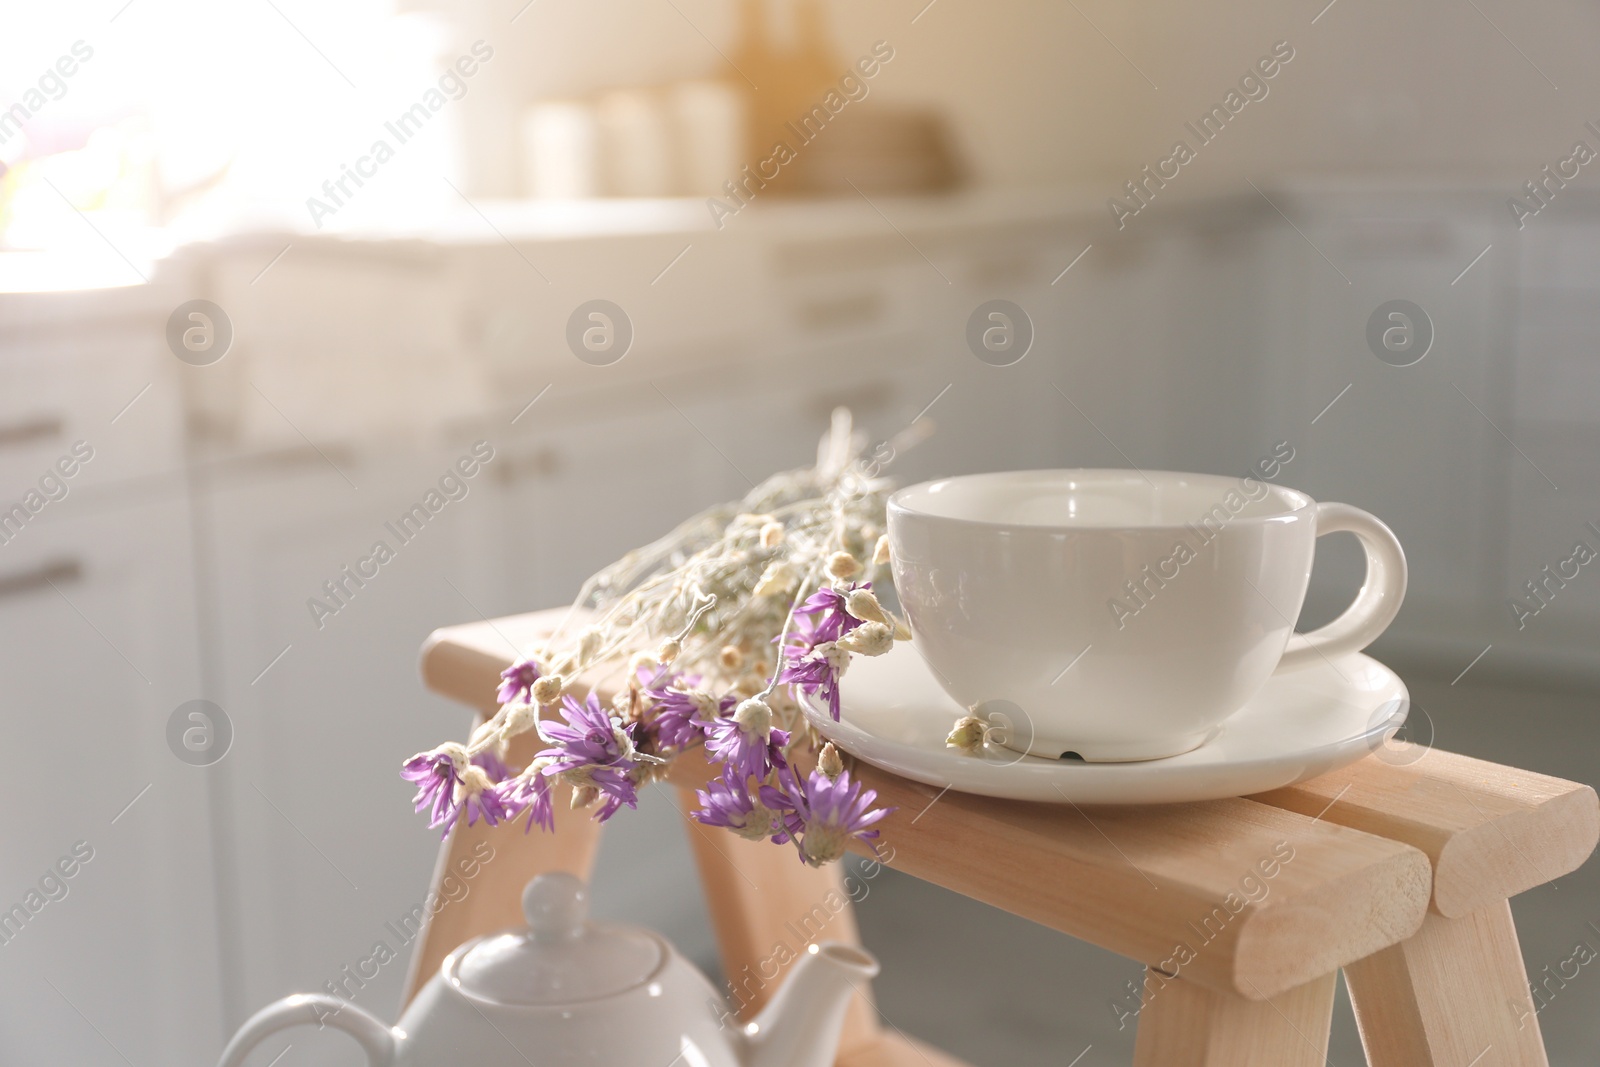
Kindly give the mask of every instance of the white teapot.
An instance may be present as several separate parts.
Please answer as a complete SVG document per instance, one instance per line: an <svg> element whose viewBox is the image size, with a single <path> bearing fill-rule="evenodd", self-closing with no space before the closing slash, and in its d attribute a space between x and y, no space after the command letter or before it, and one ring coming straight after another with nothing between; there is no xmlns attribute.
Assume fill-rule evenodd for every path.
<svg viewBox="0 0 1600 1067"><path fill-rule="evenodd" d="M366 1050L371 1067L438 1067L522 1062L537 1067L665 1067L828 1067L833 1063L847 1005L859 983L877 974L878 962L862 949L837 943L811 944L782 987L752 1023L739 1024L708 980L657 934L643 929L588 924L586 887L573 875L556 873L537 876L525 889L522 902L529 929L476 938L450 954L392 1028L347 1001L328 995L293 995L268 1006L249 1019L225 1048L218 1067L241 1067L250 1051L269 1034L293 1026L311 1024L345 1030Z"/></svg>

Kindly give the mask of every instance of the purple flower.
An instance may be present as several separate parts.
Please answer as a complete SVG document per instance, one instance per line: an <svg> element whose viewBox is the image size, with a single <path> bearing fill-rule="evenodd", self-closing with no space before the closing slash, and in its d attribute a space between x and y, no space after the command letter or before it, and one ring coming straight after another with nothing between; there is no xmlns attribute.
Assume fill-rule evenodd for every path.
<svg viewBox="0 0 1600 1067"><path fill-rule="evenodd" d="M589 772L586 777L604 798L595 816L597 822L605 823L625 804L629 808L637 809L637 787L627 773L613 768L604 768Z"/></svg>
<svg viewBox="0 0 1600 1067"><path fill-rule="evenodd" d="M849 653L830 640L811 644L802 642L786 646L784 653L784 665L777 678L778 683L792 683L808 695L820 693L828 705L833 719L838 722L841 712L839 680L850 659Z"/></svg>
<svg viewBox="0 0 1600 1067"><path fill-rule="evenodd" d="M859 783L852 783L848 769L832 780L818 770L812 772L803 791L790 785L789 798L803 826L797 844L802 860L812 866L821 866L840 858L851 840L867 841L876 850L874 842L879 836L879 831L871 827L895 809L871 809L877 798L875 790L862 788Z"/></svg>
<svg viewBox="0 0 1600 1067"><path fill-rule="evenodd" d="M507 819L514 819L526 810L529 816L525 829L528 833L536 823L547 831L554 831L554 819L550 784L544 772L544 767L536 763L524 773L501 783L498 789L499 800L505 809Z"/></svg>
<svg viewBox="0 0 1600 1067"><path fill-rule="evenodd" d="M632 725L626 731L614 723L592 692L582 704L570 695L563 698L562 715L567 724L544 722L540 724L540 735L553 746L540 752L535 758L549 760L549 773L558 774L579 790L591 787L606 798L596 818L604 823L623 805L637 807L636 785L628 774L640 765L633 757Z"/></svg>
<svg viewBox="0 0 1600 1067"><path fill-rule="evenodd" d="M638 682L639 688L647 692L663 688L676 683L669 666L662 664L642 664L635 669L635 676Z"/></svg>
<svg viewBox="0 0 1600 1067"><path fill-rule="evenodd" d="M486 749L471 758L471 764L480 768L486 773L492 783L500 783L518 773L509 766L492 750Z"/></svg>
<svg viewBox="0 0 1600 1067"><path fill-rule="evenodd" d="M502 682L497 695L498 702L504 704L519 700L525 703L531 702L531 687L541 676L538 666L531 658L515 663L501 673Z"/></svg>
<svg viewBox="0 0 1600 1067"><path fill-rule="evenodd" d="M791 833L797 826L792 802L783 792L771 786L760 786L754 798L743 786L716 779L709 782L706 789L696 792L702 808L692 813L696 820L706 825L724 827L749 840L769 839L775 844L783 844L791 840Z"/></svg>
<svg viewBox="0 0 1600 1067"><path fill-rule="evenodd" d="M415 799L415 810L420 812L431 807L429 827L452 824L459 811L455 796L457 786L461 780L455 769L455 760L449 752L440 750L416 754L403 764L401 776L419 785Z"/></svg>
<svg viewBox="0 0 1600 1067"><path fill-rule="evenodd" d="M794 684L806 694L820 694L828 704L832 718L837 722L840 717L839 679L849 663L850 654L836 645L839 639L864 623L850 614L846 607L848 593L858 589L870 590L872 583L861 583L842 590L826 587L817 590L795 612L797 629L786 636L781 657L782 664L777 682Z"/></svg>
<svg viewBox="0 0 1600 1067"><path fill-rule="evenodd" d="M731 782L742 783L750 779L765 780L773 769L787 766L782 752L789 739L789 732L772 727L772 713L770 707L759 698L750 698L739 704L733 716L721 716L704 724L705 747L715 760L724 764L723 777Z"/></svg>
<svg viewBox="0 0 1600 1067"><path fill-rule="evenodd" d="M735 703L735 697L725 696L719 701L708 693L696 688L699 678L679 677L669 688L646 690L655 703L655 712L652 725L661 743L667 747L682 748L687 747L700 739L709 721L731 710Z"/></svg>
<svg viewBox="0 0 1600 1067"><path fill-rule="evenodd" d="M481 816L490 827L510 817L505 807L493 782L482 768L475 765L469 765L457 787L457 803L466 816L467 825L473 825ZM446 826L445 837L450 832Z"/></svg>
<svg viewBox="0 0 1600 1067"><path fill-rule="evenodd" d="M538 753L538 757L551 757L556 761L552 766L559 772L585 765L609 765L624 758L618 729L596 695L591 692L584 703L569 695L563 696L561 713L566 723L541 722L538 728L540 737L556 746Z"/></svg>
<svg viewBox="0 0 1600 1067"><path fill-rule="evenodd" d="M818 588L794 613L804 631L807 643L812 645L829 641L836 641L846 633L862 624L862 620L850 615L846 607L847 594L859 588L871 591L871 582L858 584L852 583L848 589L840 590L829 587Z"/></svg>

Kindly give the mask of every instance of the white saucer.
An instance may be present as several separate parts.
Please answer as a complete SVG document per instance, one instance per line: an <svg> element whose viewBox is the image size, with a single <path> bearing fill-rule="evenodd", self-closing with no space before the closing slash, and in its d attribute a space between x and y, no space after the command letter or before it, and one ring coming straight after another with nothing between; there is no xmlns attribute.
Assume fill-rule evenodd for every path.
<svg viewBox="0 0 1600 1067"><path fill-rule="evenodd" d="M992 744L973 756L945 746L946 737L965 710L945 693L910 642L901 642L882 657L856 656L841 681L842 721L834 723L825 705L813 697L802 701L804 713L819 733L845 751L877 767L932 786L1004 798L1079 804L1157 804L1241 796L1294 784L1348 764L1381 748L1403 723L1410 708L1408 690L1395 673L1363 653L1272 676L1262 691L1219 727L1216 736L1198 748L1174 757L1139 762L1091 763L1026 756Z"/></svg>

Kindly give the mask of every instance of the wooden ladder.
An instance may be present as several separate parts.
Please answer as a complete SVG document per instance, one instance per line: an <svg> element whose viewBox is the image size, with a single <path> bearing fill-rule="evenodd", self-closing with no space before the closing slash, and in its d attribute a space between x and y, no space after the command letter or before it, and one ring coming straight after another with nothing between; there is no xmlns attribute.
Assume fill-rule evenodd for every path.
<svg viewBox="0 0 1600 1067"><path fill-rule="evenodd" d="M1600 840L1600 801L1588 786L1444 752L1390 750L1300 785L1246 798L1163 806L1083 808L946 793L858 763L853 772L898 811L880 825L889 866L1145 963L1144 1003L1138 1014L1135 1067L1317 1067L1325 1062L1337 972L1343 967L1370 1067L1548 1067L1508 898L1578 868ZM826 938L854 943L857 933L840 867L809 869L784 850L687 821L726 975L758 975L781 944L798 954L796 920L827 907ZM419 939L407 984L408 1000L450 951L474 936L522 925L520 893L534 874L561 869L588 877L601 831L585 812L571 812L557 795L557 833L524 835L520 824L458 826L443 846L433 883L487 842L496 850L470 895L437 911ZM563 616L560 609L440 629L423 647L422 674L429 688L492 715L500 671ZM958 1061L883 1025L867 990L851 1006L837 1060L839 1067L959 1067ZM676 760L670 778L685 813L712 771L697 751ZM781 979L743 981L743 1017L757 1012ZM526 762L541 743L530 733L513 743L511 763Z"/></svg>

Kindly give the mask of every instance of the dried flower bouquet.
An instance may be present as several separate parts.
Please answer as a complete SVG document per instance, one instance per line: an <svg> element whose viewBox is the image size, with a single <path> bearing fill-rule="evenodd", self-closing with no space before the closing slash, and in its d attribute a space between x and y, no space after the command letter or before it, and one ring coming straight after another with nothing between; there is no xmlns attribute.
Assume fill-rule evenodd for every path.
<svg viewBox="0 0 1600 1067"><path fill-rule="evenodd" d="M503 673L497 713L475 730L466 744L448 742L405 761L401 775L417 785L416 808L447 833L459 818L496 824L522 817L551 831L553 780L571 785L573 807L592 807L602 823L624 806L636 807L639 788L661 777L672 758L697 744L722 772L701 791L695 819L751 839L793 844L804 862L817 866L840 859L852 838L873 842L887 810L873 808L877 794L853 781L831 744L820 747L797 702L802 694L825 703L839 717L839 681L853 655L880 655L910 634L871 589L888 578L884 517L888 483L880 476L898 441L879 446L869 457L842 408L821 444L816 467L774 475L740 501L703 511L657 542L631 552L587 581L568 615L586 619L578 633L566 636L567 624ZM533 729L547 746L520 770L505 763L509 741ZM593 692L598 681L620 682L610 708ZM814 756L815 770L802 776L795 756Z"/></svg>

